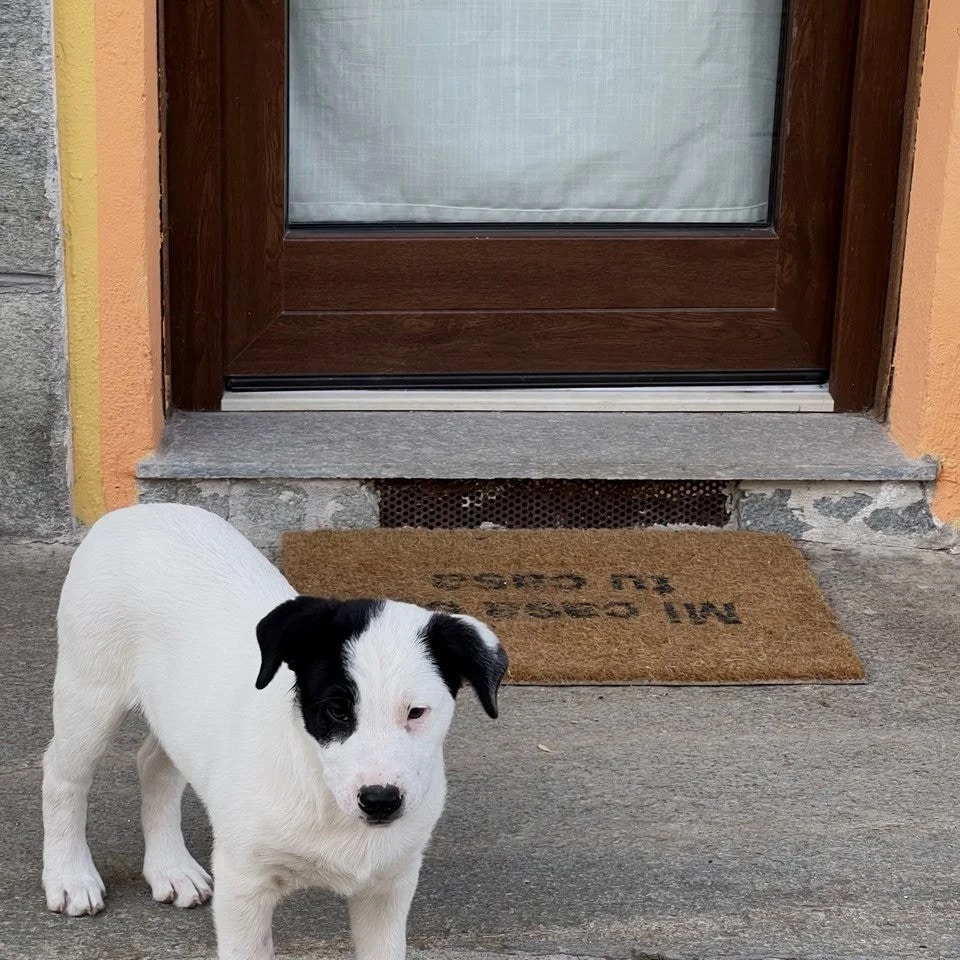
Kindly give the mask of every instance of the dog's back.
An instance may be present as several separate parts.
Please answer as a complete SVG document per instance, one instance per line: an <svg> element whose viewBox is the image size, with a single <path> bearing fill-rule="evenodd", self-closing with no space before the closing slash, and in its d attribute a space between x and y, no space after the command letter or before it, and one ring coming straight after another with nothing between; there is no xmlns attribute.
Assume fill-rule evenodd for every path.
<svg viewBox="0 0 960 960"><path fill-rule="evenodd" d="M295 594L280 573L227 522L204 510L176 504L146 504L112 512L96 523L75 554L63 588L58 615L58 682L75 673L113 687L124 686L128 707L140 703L150 714L150 679L157 671L181 673L180 681L210 693L210 680L223 688L229 685L221 670L216 678L204 676L211 664L209 644L235 638L238 647L220 660L236 664L238 669L256 676L260 658L251 627L272 608Z"/></svg>

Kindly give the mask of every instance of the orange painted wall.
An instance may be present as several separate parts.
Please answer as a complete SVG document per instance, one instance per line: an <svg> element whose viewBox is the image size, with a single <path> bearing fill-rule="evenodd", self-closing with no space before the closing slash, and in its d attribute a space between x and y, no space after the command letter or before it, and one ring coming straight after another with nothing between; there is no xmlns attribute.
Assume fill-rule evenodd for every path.
<svg viewBox="0 0 960 960"><path fill-rule="evenodd" d="M960 4L955 0L931 0L923 67L913 176L912 180L890 415L891 433L911 455L931 454L941 459L942 467L934 495L934 510L943 521L960 522Z"/></svg>
<svg viewBox="0 0 960 960"><path fill-rule="evenodd" d="M153 4L118 0L95 0L96 141L98 182L97 202L99 269L100 462L107 510L133 503L136 497L135 464L158 443L163 423L160 275L160 196L157 46L157 12Z"/></svg>

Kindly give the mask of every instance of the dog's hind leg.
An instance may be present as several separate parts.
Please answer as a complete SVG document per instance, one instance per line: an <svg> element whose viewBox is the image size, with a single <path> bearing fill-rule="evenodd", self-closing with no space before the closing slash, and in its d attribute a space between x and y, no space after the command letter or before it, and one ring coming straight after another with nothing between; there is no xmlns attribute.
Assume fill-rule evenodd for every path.
<svg viewBox="0 0 960 960"><path fill-rule="evenodd" d="M86 838L87 796L97 764L113 737L127 708L123 692L114 684L97 684L61 662L58 666L53 698L54 735L43 758L43 884L49 909L73 916L98 913L103 909L105 888L93 861Z"/></svg>
<svg viewBox="0 0 960 960"><path fill-rule="evenodd" d="M185 845L181 827L181 801L186 781L155 737L150 734L139 751L137 757L142 797L141 817L145 843L144 874L155 900L183 908L195 907L209 900L212 894L211 877L191 856Z"/></svg>

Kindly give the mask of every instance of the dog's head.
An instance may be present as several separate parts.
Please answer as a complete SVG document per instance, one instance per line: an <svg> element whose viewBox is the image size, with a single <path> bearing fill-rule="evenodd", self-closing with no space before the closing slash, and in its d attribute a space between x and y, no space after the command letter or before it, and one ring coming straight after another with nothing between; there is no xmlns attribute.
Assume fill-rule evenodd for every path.
<svg viewBox="0 0 960 960"><path fill-rule="evenodd" d="M478 620L465 616L436 613L410 604L378 600L341 601L301 596L281 604L263 619L256 628L263 661L255 687L266 688L284 662L293 671L305 729L318 744L325 783L344 812L373 824L389 823L421 802L441 762L443 742L453 715L455 696L464 682L473 687L488 716L497 717L497 692L507 666L507 657L492 631Z"/></svg>

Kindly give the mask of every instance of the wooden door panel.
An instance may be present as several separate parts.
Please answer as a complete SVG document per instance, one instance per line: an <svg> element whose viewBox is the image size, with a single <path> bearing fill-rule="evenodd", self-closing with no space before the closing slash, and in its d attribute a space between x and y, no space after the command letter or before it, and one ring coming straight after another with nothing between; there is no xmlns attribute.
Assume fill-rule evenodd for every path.
<svg viewBox="0 0 960 960"><path fill-rule="evenodd" d="M785 49L784 136L779 161L778 214L771 229L702 227L544 230L463 229L285 229L285 0L224 0L225 122L228 142L245 145L226 154L226 276L226 334L227 372L238 377L238 367L280 377L283 370L323 377L357 365L333 349L328 320L287 319L287 315L367 312L376 317L353 327L355 337L370 338L357 348L374 374L422 369L432 348L438 364L460 364L463 373L491 370L529 372L557 364L564 349L570 373L628 369L711 369L730 372L769 368L826 369L832 281L826 266L836 251L842 178L839 136L845 124L855 24L854 6L825 0L792 0ZM762 322L769 335L759 338L750 323L691 323L657 310L768 310ZM596 310L616 311L631 318L630 329L658 330L640 346L637 337L599 328ZM464 311L489 313L515 310L515 325L477 323ZM417 314L445 310L444 322L388 321L399 312ZM568 316L564 333L545 310L582 310L580 322ZM579 343L569 332L583 327L598 331L589 345ZM424 331L458 342L440 352ZM518 352L514 330L523 330L523 349ZM757 348L779 344L777 357ZM296 351L287 339L296 327Z"/></svg>
<svg viewBox="0 0 960 960"><path fill-rule="evenodd" d="M467 310L620 309L753 309L773 306L779 242L772 230L758 230L733 236L694 234L683 236L646 235L640 243L634 233L558 237L532 233L520 236L489 234L423 236L412 232L377 238L364 235L301 238L290 232L283 245L283 303L285 311L360 310Z"/></svg>
<svg viewBox="0 0 960 960"><path fill-rule="evenodd" d="M823 361L773 309L748 311L583 311L383 313L285 313L228 365L227 373L234 377L305 376L315 374L319 360L328 376L351 376L480 373L560 373L571 369L571 356L576 356L576 371L601 374L729 369L741 371L807 371L818 368ZM704 343L710 343L712 352L704 353Z"/></svg>
<svg viewBox="0 0 960 960"><path fill-rule="evenodd" d="M238 353L282 312L282 261L285 226L285 184L286 148L285 65L286 61L285 0L222 0L224 143L231 147L224 150L224 342L227 361Z"/></svg>
<svg viewBox="0 0 960 960"><path fill-rule="evenodd" d="M780 242L777 272L777 304L801 337L809 342L817 355L828 359L843 204L843 173L846 167L850 109L850 92L853 82L858 19L857 4L843 0L794 1L790 5L783 94L781 105L779 206L775 225Z"/></svg>

